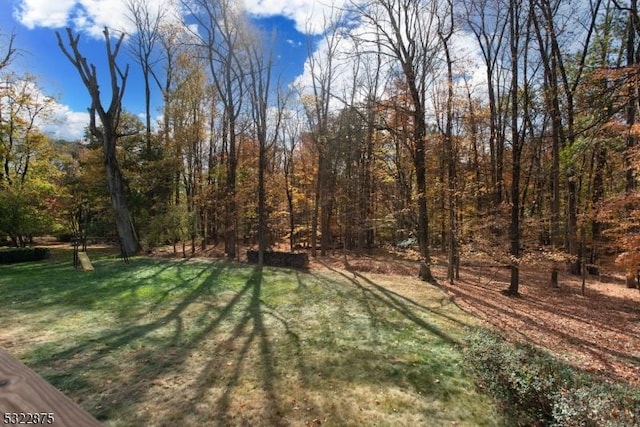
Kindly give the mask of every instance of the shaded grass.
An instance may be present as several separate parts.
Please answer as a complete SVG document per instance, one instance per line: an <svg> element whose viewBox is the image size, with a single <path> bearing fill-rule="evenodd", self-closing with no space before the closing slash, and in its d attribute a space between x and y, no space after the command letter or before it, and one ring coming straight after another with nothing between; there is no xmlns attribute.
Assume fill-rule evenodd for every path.
<svg viewBox="0 0 640 427"><path fill-rule="evenodd" d="M212 261L134 258L127 265L109 255L93 257L94 273L72 270L69 253L58 251L49 262L0 267L0 293L6 303L0 314L0 344L78 402L108 426L167 425L427 425L501 425L501 419L490 399L477 392L462 363L460 345L475 320L457 308L436 288L405 277L378 276L331 269L309 273Z"/></svg>

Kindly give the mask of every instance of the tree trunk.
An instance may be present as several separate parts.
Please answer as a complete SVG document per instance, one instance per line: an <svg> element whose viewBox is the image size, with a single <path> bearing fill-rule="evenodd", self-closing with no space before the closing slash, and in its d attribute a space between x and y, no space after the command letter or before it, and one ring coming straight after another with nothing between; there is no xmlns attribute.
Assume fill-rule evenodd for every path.
<svg viewBox="0 0 640 427"><path fill-rule="evenodd" d="M74 37L71 29L67 28L68 43L71 48L71 52L66 48L59 33L56 33L58 44L64 54L76 69L92 100L90 111L90 130L93 135L102 139L102 143L108 188L112 205L114 212L116 225L121 245L127 255L138 253L140 247L133 223L128 210L126 201L123 181L116 157L116 148L118 136L118 127L128 72L128 66L123 72L118 65L116 59L125 34L120 36L113 48L108 30L105 26L104 33L111 88L111 101L107 110L102 106L96 66L87 64L86 58L82 56L79 50L79 36ZM99 117L102 125L102 130L96 126L96 113Z"/></svg>
<svg viewBox="0 0 640 427"><path fill-rule="evenodd" d="M120 242L127 255L136 254L140 249L137 235L131 219L124 194L124 187L121 174L117 162L114 157L108 155L105 164L105 168L109 193L112 206L115 216L116 225ZM109 137L105 134L104 138Z"/></svg>
<svg viewBox="0 0 640 427"><path fill-rule="evenodd" d="M261 267L264 265L264 253L267 247L267 241L266 236L267 232L266 209L265 173L266 163L266 146L264 138L260 138L258 175L258 266Z"/></svg>
<svg viewBox="0 0 640 427"><path fill-rule="evenodd" d="M638 92L638 88L635 82L638 77L632 76L628 85L628 98L626 108L626 122L629 128L626 138L625 169L626 167L625 178L626 182L625 189L628 194L635 188L635 180L634 171L631 158L631 152L636 143L636 135L631 131L631 127L634 126L637 112ZM636 62L636 37L638 14L638 9L637 0L631 0L630 5L627 39L626 43L627 57L627 68L634 69Z"/></svg>
<svg viewBox="0 0 640 427"><path fill-rule="evenodd" d="M318 166L318 170L316 180L316 185L312 218L310 242L311 244L311 253L312 257L317 257L317 234L320 211L320 204L323 199L322 195L323 183L323 176L321 169L323 166L323 162L321 159L322 154L323 153L319 152Z"/></svg>
<svg viewBox="0 0 640 427"><path fill-rule="evenodd" d="M567 181L568 189L568 216L567 227L568 225L567 235L568 253L576 258L571 260L569 270L571 274L577 275L581 274L581 259L578 255L579 250L578 246L577 229L577 217L578 193L576 183L576 177L573 175L569 176Z"/></svg>
<svg viewBox="0 0 640 427"><path fill-rule="evenodd" d="M637 287L638 279L637 281L638 276L638 272L637 269L635 269L631 268L627 270L626 275L626 287L630 289L634 289Z"/></svg>
<svg viewBox="0 0 640 427"><path fill-rule="evenodd" d="M594 148L595 162L595 168L593 181L592 206L596 208L604 196L604 177L607 155L606 145L598 143ZM598 219L594 218L591 222L591 239L592 237L591 252L589 258L589 265L587 269L589 273L593 275L598 273L598 268L595 266L598 261L598 245L602 236L602 224Z"/></svg>
<svg viewBox="0 0 640 427"><path fill-rule="evenodd" d="M236 166L237 168L236 151L235 118L232 111L230 116L228 116L230 121L229 126L229 149L227 161L226 193L227 199L225 217L225 252L228 259L234 259L236 256L236 222L237 218L236 207Z"/></svg>
<svg viewBox="0 0 640 427"><path fill-rule="evenodd" d="M416 121L414 135L415 153L416 184L418 193L417 197L418 215L418 240L420 249L420 253L423 259L420 266L419 276L423 281L432 282L434 281L430 266L429 234L428 221L428 214L426 200L426 178L425 155L425 143L424 139L425 135L424 117L421 109L416 108Z"/></svg>
<svg viewBox="0 0 640 427"><path fill-rule="evenodd" d="M294 237L295 227L294 207L293 200L292 176L294 170L293 163L293 148L290 153L285 154L284 174L285 188L285 193L286 193L289 224L289 241L290 251L293 252L295 245L295 235ZM285 152L289 150L285 147Z"/></svg>
<svg viewBox="0 0 640 427"><path fill-rule="evenodd" d="M518 130L518 114L519 110L518 97L518 61L519 29L518 0L511 0L509 5L510 35L511 71L511 120L512 150L512 163L511 214L511 220L509 232L510 236L511 273L510 284L506 292L508 295L515 296L519 295L519 256L520 238L519 205L520 156L521 146Z"/></svg>
<svg viewBox="0 0 640 427"><path fill-rule="evenodd" d="M448 185L448 213L449 221L448 244L448 260L447 279L453 284L456 273L456 265L458 264L457 233L456 194L457 187L456 166L456 158L453 139L453 100L454 94L453 67L449 47L449 38L451 37L453 29L453 23L452 21L450 31L446 37L441 36L443 44L447 66L447 79L448 87L446 105L446 119L444 140L446 148Z"/></svg>

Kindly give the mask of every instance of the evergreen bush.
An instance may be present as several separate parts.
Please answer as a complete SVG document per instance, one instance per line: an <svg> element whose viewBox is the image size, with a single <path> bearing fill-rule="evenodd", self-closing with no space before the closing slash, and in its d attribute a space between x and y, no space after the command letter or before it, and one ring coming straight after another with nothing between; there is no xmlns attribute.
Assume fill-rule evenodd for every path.
<svg viewBox="0 0 640 427"><path fill-rule="evenodd" d="M626 384L611 384L584 373L580 372L539 349L527 344L511 344L495 333L480 330L472 335L464 354L466 364L476 375L478 386L494 396L503 408L511 424L521 426L607 426L616 427L640 425L640 391Z"/></svg>
<svg viewBox="0 0 640 427"><path fill-rule="evenodd" d="M24 262L39 261L48 258L50 255L50 250L46 248L12 248L10 249L6 249L0 250L0 264L6 264Z"/></svg>

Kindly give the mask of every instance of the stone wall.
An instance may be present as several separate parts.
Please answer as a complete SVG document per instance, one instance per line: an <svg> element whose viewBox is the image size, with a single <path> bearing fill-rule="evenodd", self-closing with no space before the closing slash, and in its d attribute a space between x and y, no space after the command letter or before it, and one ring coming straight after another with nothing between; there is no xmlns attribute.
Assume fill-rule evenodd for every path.
<svg viewBox="0 0 640 427"><path fill-rule="evenodd" d="M264 256L264 264L270 266L287 267L303 269L308 268L308 255L304 253L278 252L274 251L265 251ZM247 258L249 263L258 264L258 251L251 250L247 252Z"/></svg>

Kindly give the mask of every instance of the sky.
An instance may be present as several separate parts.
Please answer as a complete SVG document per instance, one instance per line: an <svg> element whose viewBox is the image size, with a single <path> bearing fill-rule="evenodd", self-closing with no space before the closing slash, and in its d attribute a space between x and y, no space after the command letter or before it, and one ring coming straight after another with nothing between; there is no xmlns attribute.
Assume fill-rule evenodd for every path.
<svg viewBox="0 0 640 427"><path fill-rule="evenodd" d="M104 27L127 29L126 9L123 0L0 0L0 34L5 36L13 32L16 36L15 45L21 52L10 68L19 74L28 73L37 76L41 88L45 94L56 98L55 113L57 124L45 126L45 131L56 138L69 139L80 139L88 122L87 108L91 104L86 89L81 83L77 72L58 47L55 32L59 31L64 39L66 35L65 28L70 27L81 35L81 52L87 57L88 62L97 64L99 77L106 63L105 45L102 31ZM274 72L286 83L293 81L304 72L304 65L321 25L320 18L327 5L311 0L245 0L244 5L255 24L270 33L275 30L276 38L273 48L277 61ZM126 110L140 116L144 115L144 88L139 67L129 53L123 50L118 58L120 64L130 64L130 74L123 103ZM159 94L155 93L152 100L153 115L159 115ZM6 38L0 40L0 47L6 42ZM149 0L156 3L163 0Z"/></svg>
<svg viewBox="0 0 640 427"><path fill-rule="evenodd" d="M13 63L11 72L35 74L45 95L54 97L56 101L54 110L55 122L44 125L43 130L55 139L80 140L88 123L89 96L76 71L57 45L56 31L66 38L65 27L71 27L81 38L80 49L90 62L97 66L99 79L106 71L105 43L102 31L105 26L131 33L135 30L127 17L125 0L0 0L0 52L7 35L13 32L16 36L15 45L21 52ZM284 85L294 83L309 86L311 81L309 63L310 52L321 58L328 47L321 34L327 17L333 16L332 11L340 9L350 0L229 0L243 6L255 25L276 38L272 46L275 58L274 67L275 76ZM144 118L144 87L140 68L127 50L123 49L118 58L119 65L129 64L130 68L123 104L123 109ZM461 63L478 58L479 53L470 35L460 31L454 36L455 54ZM160 117L161 97L157 90L152 95L152 116ZM337 87L343 79L345 85L349 84L349 61L345 61L345 69L336 73ZM478 86L482 86L484 75L479 68L471 66L471 71ZM147 0L152 11L170 0ZM371 30L362 26L363 35Z"/></svg>

